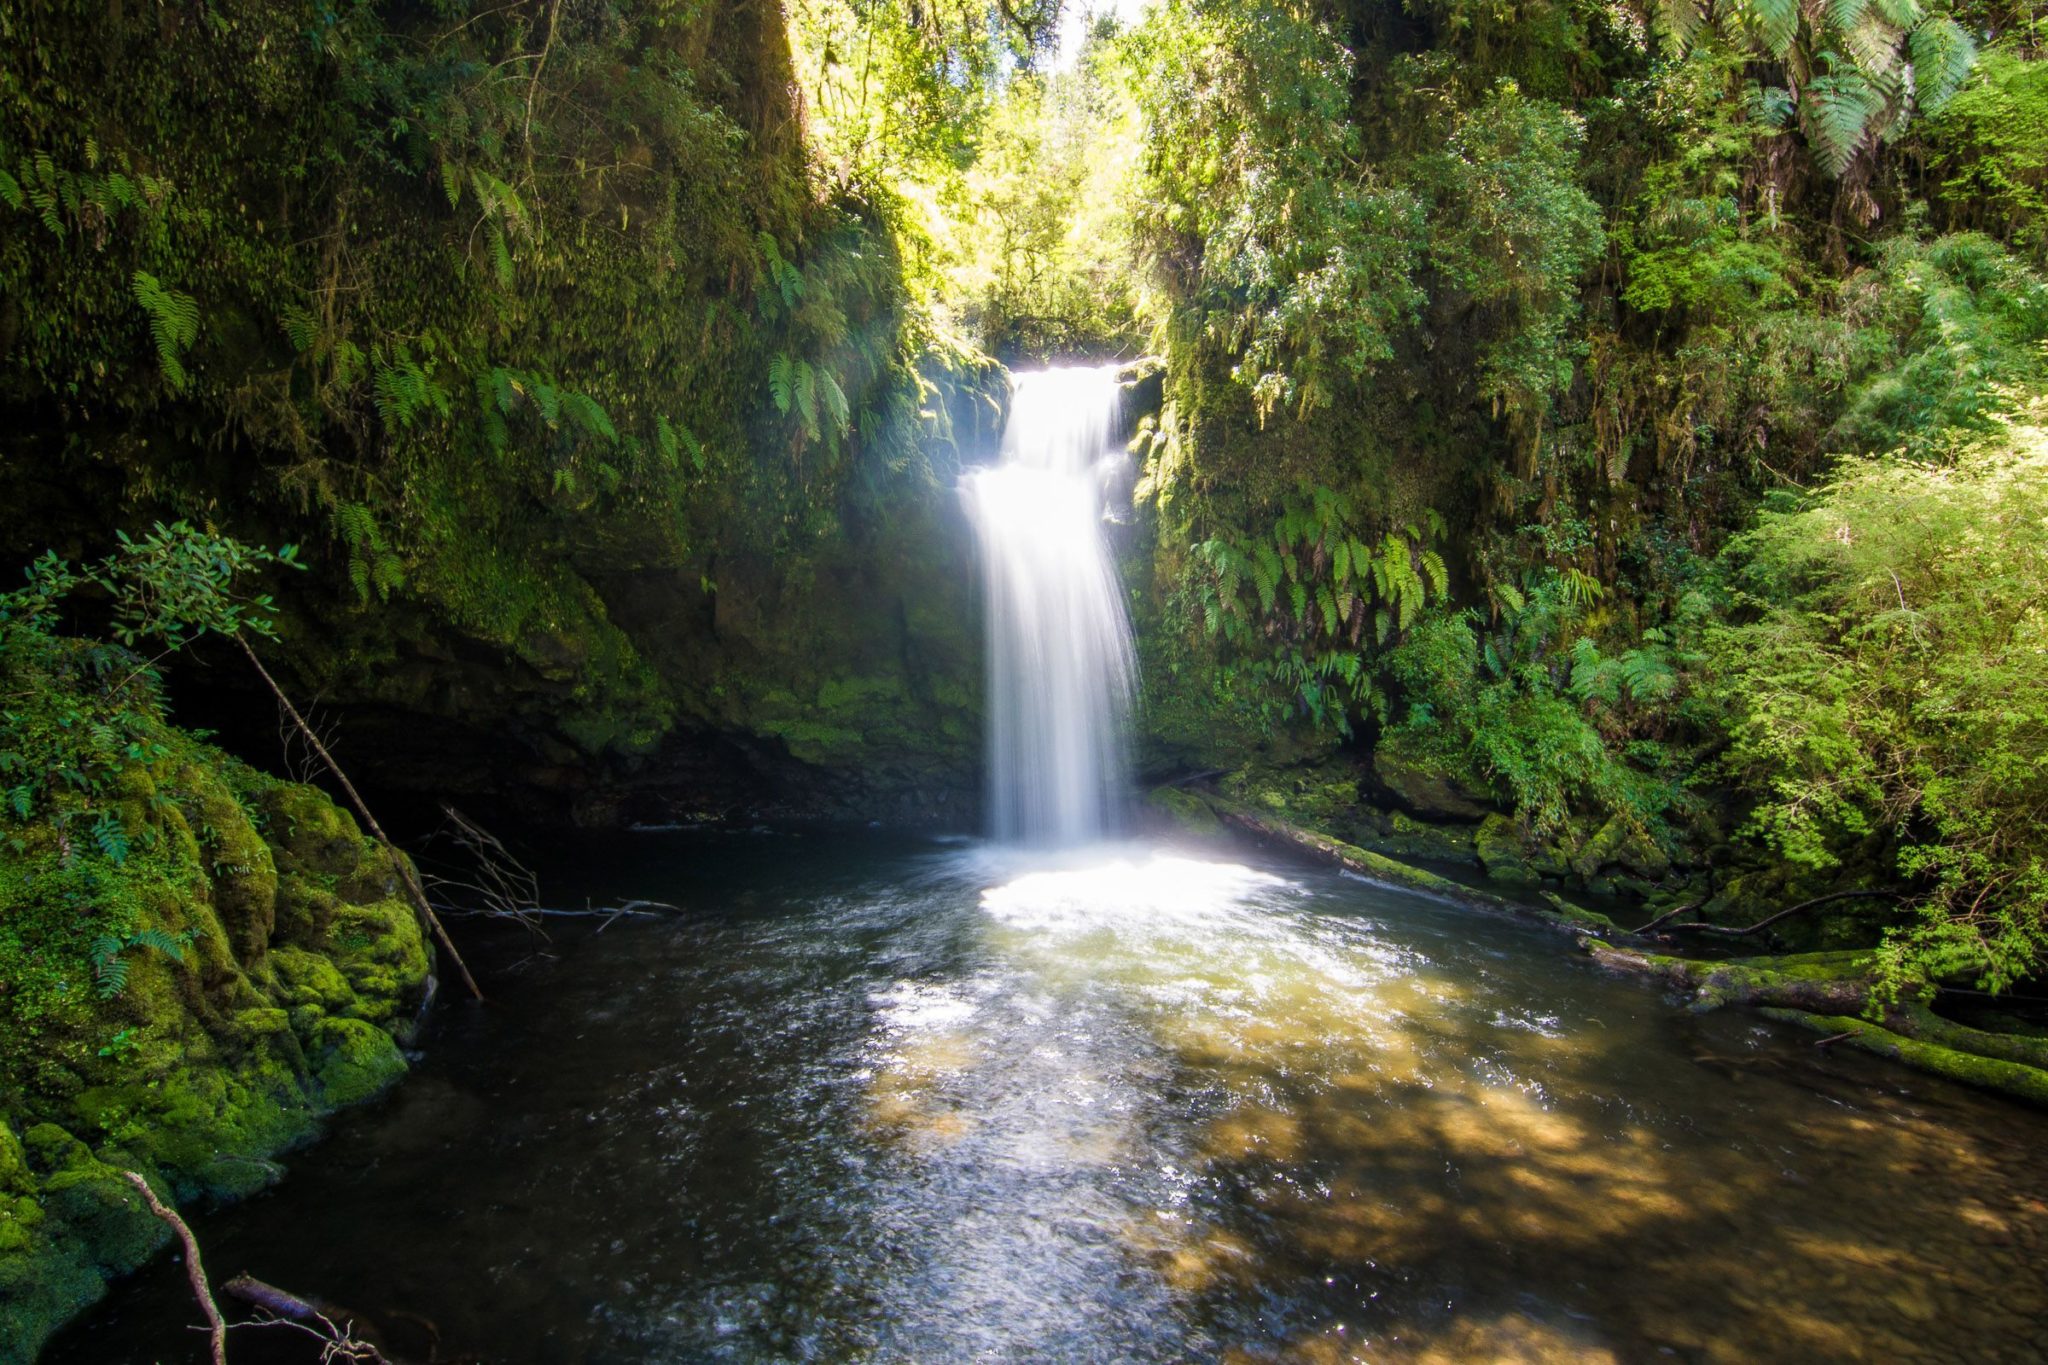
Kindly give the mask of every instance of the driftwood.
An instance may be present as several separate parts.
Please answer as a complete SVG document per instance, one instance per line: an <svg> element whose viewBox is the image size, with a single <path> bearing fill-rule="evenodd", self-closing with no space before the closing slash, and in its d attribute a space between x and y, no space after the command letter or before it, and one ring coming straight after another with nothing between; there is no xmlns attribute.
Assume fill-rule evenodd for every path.
<svg viewBox="0 0 2048 1365"><path fill-rule="evenodd" d="M1790 1008L1822 1014L1856 1014L1870 1001L1871 984L1867 977L1854 974L1865 955L1855 953L1810 955L1803 957L1710 962L1614 947L1596 939L1588 942L1588 952L1604 967L1651 977L1692 995L1691 1007L1700 1012L1732 1005L1751 1005Z"/></svg>
<svg viewBox="0 0 2048 1365"><path fill-rule="evenodd" d="M183 1219L158 1197L142 1174L125 1170L122 1175L140 1193L151 1213L171 1227L182 1243L188 1279L208 1323L213 1365L226 1365L226 1324L208 1286L197 1239Z"/></svg>
<svg viewBox="0 0 2048 1365"><path fill-rule="evenodd" d="M307 743L341 787L372 838L389 853L416 912L452 962L472 996L479 1001L485 997L428 900L410 862L387 835L330 751L259 659L249 642L237 635L236 642Z"/></svg>
<svg viewBox="0 0 2048 1365"><path fill-rule="evenodd" d="M351 1362L355 1365L397 1365L374 1338L358 1337L356 1316L329 1304L305 1298L241 1273L224 1284L222 1291L270 1316L235 1325L241 1327L288 1326L305 1332L322 1342L321 1361L325 1365L329 1362Z"/></svg>

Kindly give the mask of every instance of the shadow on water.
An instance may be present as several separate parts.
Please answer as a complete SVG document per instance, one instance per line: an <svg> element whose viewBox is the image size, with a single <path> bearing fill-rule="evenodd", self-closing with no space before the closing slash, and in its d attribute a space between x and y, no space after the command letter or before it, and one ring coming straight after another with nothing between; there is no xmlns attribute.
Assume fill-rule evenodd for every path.
<svg viewBox="0 0 2048 1365"><path fill-rule="evenodd" d="M664 838L584 845L557 883L684 904L676 921L573 926L546 953L512 936L492 946L496 1004L450 1011L420 1071L384 1107L347 1117L280 1190L198 1222L216 1275L242 1270L369 1311L424 1357L430 1320L444 1354L507 1361L752 1360L1688 1360L2037 1359L2048 1328L2040 1116L1815 1047L1739 1016L1692 1019L1564 954L1553 937L1345 879L1122 846L1056 859L858 840ZM56 1360L202 1359L177 1267L156 1265L53 1351ZM248 1333L237 1359L263 1359Z"/></svg>

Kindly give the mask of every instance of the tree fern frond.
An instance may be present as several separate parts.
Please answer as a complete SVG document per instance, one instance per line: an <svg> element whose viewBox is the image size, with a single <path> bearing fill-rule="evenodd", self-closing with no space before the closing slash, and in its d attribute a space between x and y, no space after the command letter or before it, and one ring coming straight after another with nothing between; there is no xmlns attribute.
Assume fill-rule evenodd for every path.
<svg viewBox="0 0 2048 1365"><path fill-rule="evenodd" d="M1653 16L1654 26L1668 52L1682 54L1690 50L1698 34L1705 25L1706 19L1704 8L1699 0L1657 0Z"/></svg>
<svg viewBox="0 0 2048 1365"><path fill-rule="evenodd" d="M843 433L850 427L850 403L843 389L833 374L828 370L820 369L819 382L825 410L834 431Z"/></svg>
<svg viewBox="0 0 2048 1365"><path fill-rule="evenodd" d="M1871 6L1872 0L1826 0L1826 15L1828 24L1838 31L1845 32L1860 23Z"/></svg>
<svg viewBox="0 0 2048 1365"><path fill-rule="evenodd" d="M588 434L602 437L609 442L617 442L617 432L614 424L605 409L586 394L579 392L565 392L563 396L564 409L575 424Z"/></svg>
<svg viewBox="0 0 2048 1365"><path fill-rule="evenodd" d="M1869 13L1857 23L1842 30L1842 38L1860 71L1877 82L1896 84L1895 74L1902 66L1900 49L1901 31L1874 13Z"/></svg>
<svg viewBox="0 0 2048 1365"><path fill-rule="evenodd" d="M813 440L819 435L816 371L808 361L798 360L794 368L794 389L796 405L804 424L806 432Z"/></svg>
<svg viewBox="0 0 2048 1365"><path fill-rule="evenodd" d="M1977 54L1976 41L1950 17L1943 15L1929 18L1912 32L1909 42L1917 101L1922 109L1931 113L1940 111L1960 88L1974 66Z"/></svg>
<svg viewBox="0 0 2048 1365"><path fill-rule="evenodd" d="M1864 75L1843 63L1827 75L1812 79L1800 100L1808 135L1824 168L1830 175L1839 176L1859 152L1869 134L1871 121L1883 102Z"/></svg>

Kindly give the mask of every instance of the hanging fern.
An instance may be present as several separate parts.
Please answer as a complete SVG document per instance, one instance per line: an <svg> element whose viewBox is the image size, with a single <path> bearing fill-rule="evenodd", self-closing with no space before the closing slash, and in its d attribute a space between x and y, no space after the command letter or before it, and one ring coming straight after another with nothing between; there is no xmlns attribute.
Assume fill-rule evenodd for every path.
<svg viewBox="0 0 2048 1365"><path fill-rule="evenodd" d="M197 302L192 296L165 288L153 275L138 269L132 277L132 293L147 315L164 377L174 390L182 390L190 381L182 361L183 354L197 339L201 318Z"/></svg>
<svg viewBox="0 0 2048 1365"><path fill-rule="evenodd" d="M352 587L361 601L368 602L373 594L380 600L388 600L391 592L405 584L404 561L386 542L369 507L361 504L343 503L335 508L332 519L336 533L347 551L347 573Z"/></svg>
<svg viewBox="0 0 2048 1365"><path fill-rule="evenodd" d="M795 363L787 354L779 354L771 359L768 372L768 381L771 394L779 412L785 416L789 414L794 399L795 387Z"/></svg>

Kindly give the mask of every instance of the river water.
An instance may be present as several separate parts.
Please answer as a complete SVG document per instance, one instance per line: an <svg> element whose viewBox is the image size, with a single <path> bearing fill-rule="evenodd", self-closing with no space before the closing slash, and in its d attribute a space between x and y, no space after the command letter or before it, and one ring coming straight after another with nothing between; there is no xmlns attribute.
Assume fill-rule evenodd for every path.
<svg viewBox="0 0 2048 1365"><path fill-rule="evenodd" d="M549 879L559 899L649 897L682 907L663 920L565 921L551 943L469 927L494 1003L443 1008L421 1067L387 1102L345 1117L275 1191L195 1221L216 1279L240 1271L373 1314L420 1360L432 1322L440 1359L540 1362L713 1361L2040 1360L2048 1343L2048 1184L2037 1156L2048 1125L2041 1116L1738 1015L1686 1016L1637 983L1608 978L1550 933L1338 875L1231 854L1127 843L1050 856L879 836L670 834L587 841ZM59 1361L200 1360L181 1269L158 1263L52 1351ZM238 1331L235 1360L286 1359L278 1332Z"/></svg>

